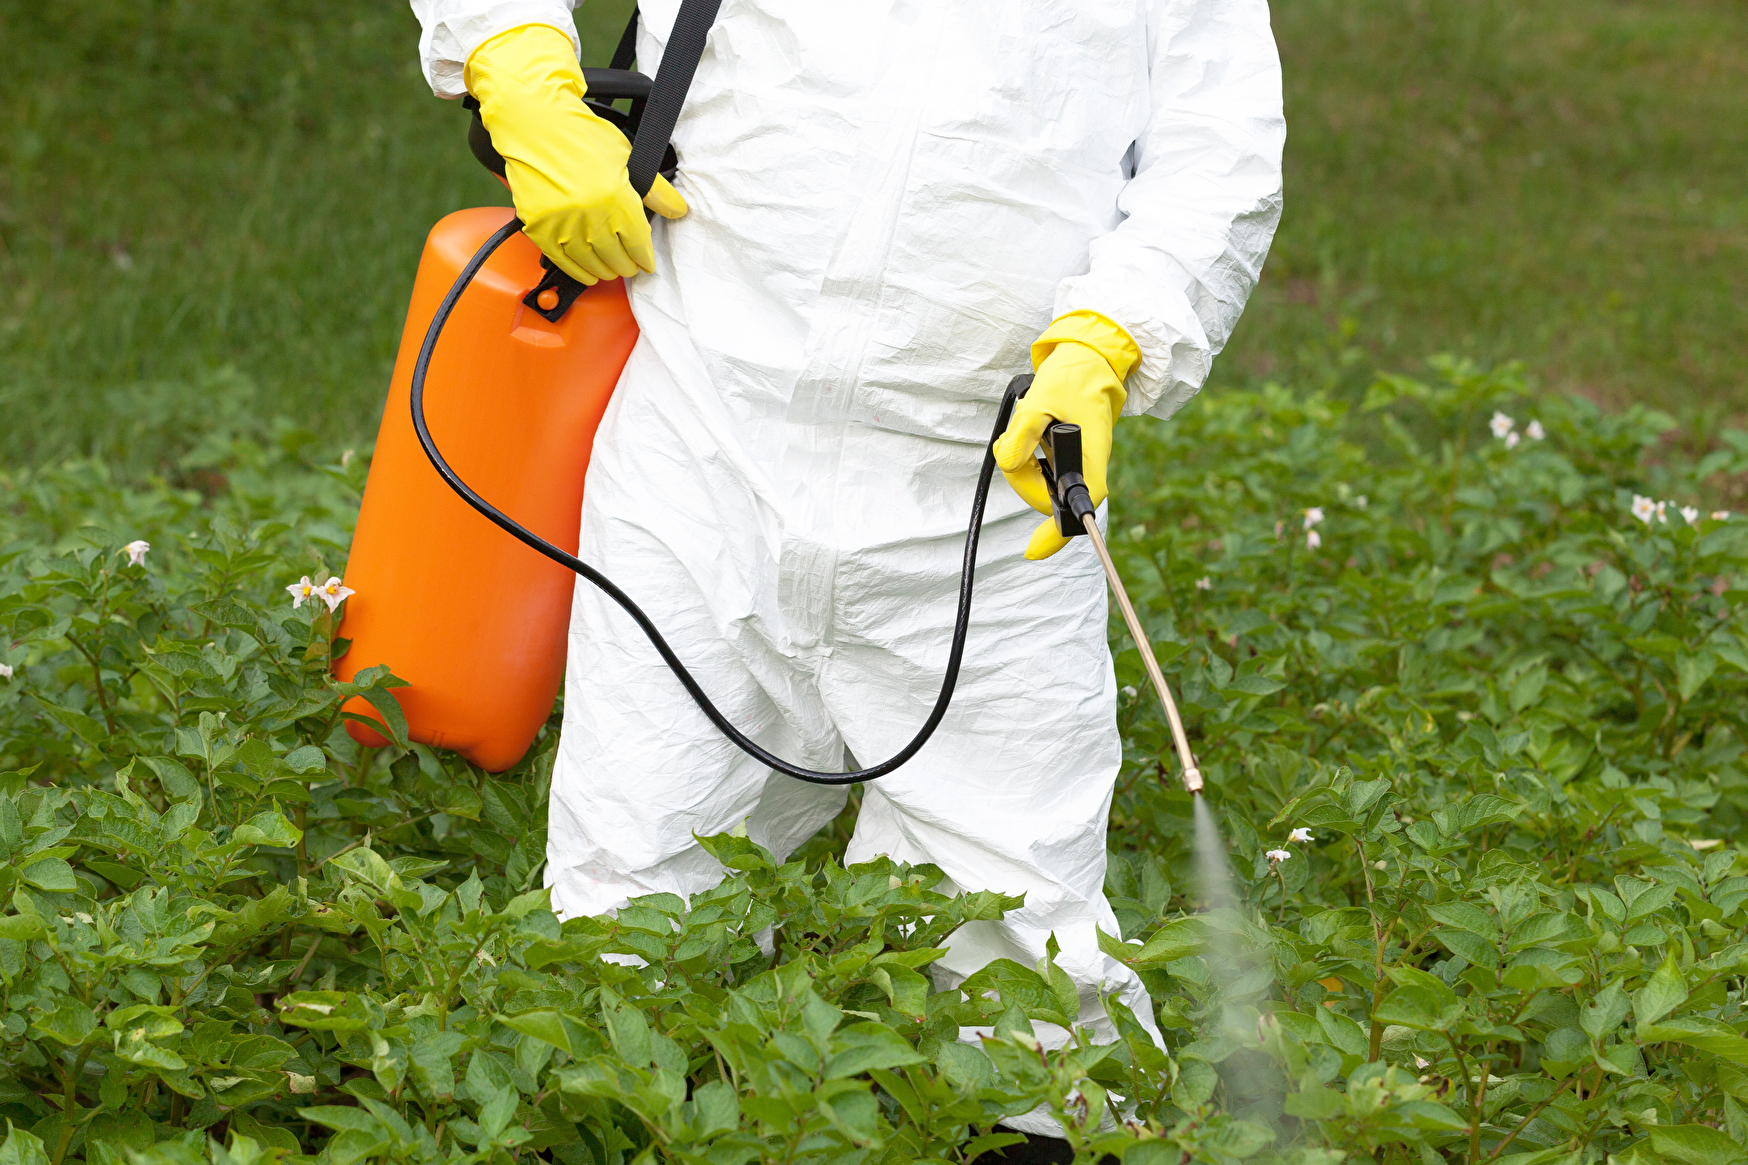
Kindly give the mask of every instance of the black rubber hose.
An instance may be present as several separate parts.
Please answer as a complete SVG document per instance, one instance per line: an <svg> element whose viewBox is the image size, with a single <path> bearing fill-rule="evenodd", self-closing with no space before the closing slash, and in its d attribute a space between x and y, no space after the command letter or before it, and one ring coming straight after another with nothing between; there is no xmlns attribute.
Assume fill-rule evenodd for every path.
<svg viewBox="0 0 1748 1165"><path fill-rule="evenodd" d="M977 549L988 495L995 469L993 445L1005 426L1005 408L986 449L975 492L965 545L955 626L948 661L938 697L925 723L905 747L883 763L848 773L820 772L798 767L767 751L740 731L719 711L644 611L605 575L507 517L466 484L445 461L428 430L423 405L424 386L431 359L448 317L484 262L502 243L522 228L522 222L513 218L483 243L456 278L429 326L413 370L410 395L413 426L428 459L447 484L474 509L521 542L586 579L613 599L637 624L707 718L732 743L765 765L796 779L820 785L844 785L865 782L891 773L913 757L934 733L948 709L960 669L969 624Z"/></svg>

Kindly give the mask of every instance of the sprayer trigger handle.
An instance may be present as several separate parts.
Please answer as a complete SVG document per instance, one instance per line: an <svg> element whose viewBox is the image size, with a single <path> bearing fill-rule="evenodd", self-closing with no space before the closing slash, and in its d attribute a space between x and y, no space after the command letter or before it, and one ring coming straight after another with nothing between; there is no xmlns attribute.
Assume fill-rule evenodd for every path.
<svg viewBox="0 0 1748 1165"><path fill-rule="evenodd" d="M1084 518L1096 511L1084 478L1080 426L1053 420L1044 430L1042 442L1045 453L1043 468L1046 482L1050 490L1053 512L1060 536L1070 538L1084 534Z"/></svg>

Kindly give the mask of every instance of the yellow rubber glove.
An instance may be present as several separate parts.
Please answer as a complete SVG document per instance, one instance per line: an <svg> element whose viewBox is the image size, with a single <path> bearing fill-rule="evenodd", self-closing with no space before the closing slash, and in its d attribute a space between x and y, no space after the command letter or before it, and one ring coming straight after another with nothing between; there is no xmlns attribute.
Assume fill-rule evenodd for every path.
<svg viewBox="0 0 1748 1165"><path fill-rule="evenodd" d="M1046 426L1052 419L1081 426L1083 471L1094 505L1101 504L1107 495L1107 473L1115 422L1127 397L1123 381L1140 359L1140 350L1126 330L1098 312L1077 310L1057 318L1031 347L1035 378L1026 395L1016 403L1009 426L994 446L995 460L1015 492L1036 510L1047 515L1052 513L1048 488L1034 455ZM1067 544L1052 517L1034 531L1024 555L1036 561L1051 556Z"/></svg>
<svg viewBox="0 0 1748 1165"><path fill-rule="evenodd" d="M618 128L590 111L583 101L586 86L569 37L551 25L529 24L504 32L480 45L470 56L464 75L468 91L480 102L480 115L496 149L506 159L506 178L525 234L561 269L588 285L653 269L654 255L643 205L672 220L688 212L684 199L660 175L641 204L625 172L631 146Z"/></svg>

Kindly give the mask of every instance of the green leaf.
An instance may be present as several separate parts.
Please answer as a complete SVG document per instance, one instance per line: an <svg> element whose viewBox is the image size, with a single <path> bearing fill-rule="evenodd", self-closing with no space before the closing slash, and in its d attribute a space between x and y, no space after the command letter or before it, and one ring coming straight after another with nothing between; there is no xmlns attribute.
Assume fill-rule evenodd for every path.
<svg viewBox="0 0 1748 1165"><path fill-rule="evenodd" d="M1676 668L1679 694L1683 700L1691 699L1706 683L1716 671L1720 660L1711 649L1703 649L1696 653L1683 653L1676 659Z"/></svg>
<svg viewBox="0 0 1748 1165"><path fill-rule="evenodd" d="M103 878L125 891L135 888L146 877L143 873L130 867L112 862L88 859L81 861L86 870ZM4 920L0 920L0 928L4 926ZM4 933L2 928L0 934Z"/></svg>
<svg viewBox="0 0 1748 1165"><path fill-rule="evenodd" d="M305 1119L337 1132L352 1131L373 1132L381 1128L375 1117L362 1108L350 1106L314 1106L296 1109L297 1114Z"/></svg>
<svg viewBox="0 0 1748 1165"><path fill-rule="evenodd" d="M453 1100L455 1081L452 1058L466 1042L465 1037L454 1031L433 1032L412 1045L409 1055L412 1076L427 1095L446 1101Z"/></svg>
<svg viewBox="0 0 1748 1165"><path fill-rule="evenodd" d="M1164 966L1179 959L1205 953L1208 940L1207 928L1201 919L1193 916L1179 919L1166 924L1157 931L1139 948L1118 942L1106 951L1132 967L1138 969L1150 969Z"/></svg>
<svg viewBox="0 0 1748 1165"><path fill-rule="evenodd" d="M892 1028L875 1022L863 1022L844 1027L834 1034L831 1042L832 1054L826 1064L825 1073L826 1079L837 1079L855 1075L877 1068L889 1069L927 1062L925 1058Z"/></svg>
<svg viewBox="0 0 1748 1165"><path fill-rule="evenodd" d="M1464 1009L1460 1001L1446 1000L1427 986L1412 983L1397 988L1380 1003L1374 1013L1374 1018L1387 1024L1394 1024L1418 1030L1442 1031L1462 1016Z"/></svg>
<svg viewBox="0 0 1748 1165"><path fill-rule="evenodd" d="M868 979L883 990L895 1010L920 1019L926 1015L926 1001L929 991L929 982L920 972L901 965L886 964L871 967L868 973Z"/></svg>
<svg viewBox="0 0 1748 1165"><path fill-rule="evenodd" d="M1319 1121L1331 1121L1346 1115L1348 1110L1346 1099L1343 1095L1328 1088L1317 1088L1312 1090L1294 1092L1287 1095L1283 1104L1286 1114L1306 1120Z"/></svg>
<svg viewBox="0 0 1748 1165"><path fill-rule="evenodd" d="M585 1042L574 1038L577 1022L555 1010L541 1009L514 1015L499 1015L495 1017L498 1022L522 1034L551 1045L574 1056L584 1053L587 1046Z"/></svg>
<svg viewBox="0 0 1748 1165"><path fill-rule="evenodd" d="M375 709L381 718L379 723L368 718L348 713L347 719L356 719L379 731L386 729L386 734L400 748L408 747L408 729L404 712L396 696L385 687L369 687L357 693Z"/></svg>
<svg viewBox="0 0 1748 1165"><path fill-rule="evenodd" d="M1023 1134L1011 1133L988 1133L973 1138L960 1147L962 1158L968 1165L982 1154L1016 1145L1027 1144L1027 1138Z"/></svg>
<svg viewBox="0 0 1748 1165"><path fill-rule="evenodd" d="M32 692L31 696L41 708L80 739L93 746L101 747L108 741L109 735L103 724L86 714L51 703L39 694Z"/></svg>
<svg viewBox="0 0 1748 1165"><path fill-rule="evenodd" d="M47 929L41 918L34 914L12 914L0 916L0 938L18 941L26 941L46 937Z"/></svg>
<svg viewBox="0 0 1748 1165"><path fill-rule="evenodd" d="M72 996L62 995L56 997L54 1007L39 1014L32 1021L31 1028L69 1047L79 1047L98 1027L98 1019L90 1008Z"/></svg>
<svg viewBox="0 0 1748 1165"><path fill-rule="evenodd" d="M73 869L64 859L52 857L37 860L23 867L17 874L24 881L41 890L55 892L68 892L76 890L78 884Z"/></svg>
<svg viewBox="0 0 1748 1165"><path fill-rule="evenodd" d="M1688 993L1672 947L1661 965L1644 987L1635 993L1632 1001L1635 1020L1642 1029L1667 1015L1687 999Z"/></svg>
<svg viewBox="0 0 1748 1165"><path fill-rule="evenodd" d="M372 1026L373 1015L363 1001L354 994L334 991L297 991L279 999L279 1014L282 1022L312 1030L331 1031L362 1031Z"/></svg>
<svg viewBox="0 0 1748 1165"><path fill-rule="evenodd" d="M232 627L255 633L257 629L256 617L249 608L227 599L217 599L191 605L190 612L219 626Z"/></svg>
<svg viewBox="0 0 1748 1165"><path fill-rule="evenodd" d="M603 991L602 1012L612 1046L624 1060L636 1067L649 1067L653 1060L650 1027L642 1013L624 1004L608 992Z"/></svg>
<svg viewBox="0 0 1748 1165"><path fill-rule="evenodd" d="M1073 1023L1073 1017L1061 1016L1055 994L1045 979L1032 969L1007 959L995 959L967 978L960 988L971 998L978 999L993 991L1007 1010L1020 1009L1026 1019L1041 1019L1066 1026ZM1029 1022L1023 1030L1030 1031Z"/></svg>
<svg viewBox="0 0 1748 1165"><path fill-rule="evenodd" d="M1448 949L1470 963L1485 967L1497 967L1500 961L1499 951L1492 943L1476 934L1466 931L1440 928L1433 931L1433 937Z"/></svg>
<svg viewBox="0 0 1748 1165"><path fill-rule="evenodd" d="M1739 1165L1748 1158L1748 1152L1727 1134L1711 1127L1700 1125L1654 1126L1649 1132L1649 1139L1660 1160L1691 1165Z"/></svg>
<svg viewBox="0 0 1748 1165"><path fill-rule="evenodd" d="M1374 780L1364 781L1354 781L1349 787L1343 799L1343 807L1348 817L1356 821L1364 819L1369 809L1391 789L1392 783L1387 777Z"/></svg>
<svg viewBox="0 0 1748 1165"><path fill-rule="evenodd" d="M1691 1015L1671 1018L1639 1028L1639 1037L1647 1042L1674 1042L1693 1047L1741 1065L1748 1065L1748 1039L1736 1033L1734 1029L1714 1019Z"/></svg>
<svg viewBox="0 0 1748 1165"><path fill-rule="evenodd" d="M1640 919L1646 918L1661 912L1673 902L1677 893L1675 886L1665 884L1653 886L1640 892L1629 904L1625 921L1629 924Z"/></svg>
<svg viewBox="0 0 1748 1165"><path fill-rule="evenodd" d="M1341 1052L1363 1058L1369 1054L1369 1038L1367 1032L1355 1021L1327 1007L1318 1007L1314 1009L1317 1024L1327 1042Z"/></svg>
<svg viewBox="0 0 1748 1165"><path fill-rule="evenodd" d="M745 837L726 833L700 837L698 841L701 847L725 867L735 870L750 871L774 869L776 865L769 852Z"/></svg>
<svg viewBox="0 0 1748 1165"><path fill-rule="evenodd" d="M1539 664L1527 669L1514 683L1510 691L1509 702L1512 711L1517 712L1536 703L1540 698L1548 678L1548 670L1545 665Z"/></svg>
<svg viewBox="0 0 1748 1165"><path fill-rule="evenodd" d="M326 767L326 759L322 750L314 745L304 745L289 752L283 759L283 763L292 771L301 775L324 771Z"/></svg>
<svg viewBox="0 0 1748 1165"><path fill-rule="evenodd" d="M142 761L155 772L166 796L172 801L197 801L204 793L201 785L186 767L174 759L161 757L142 757Z"/></svg>
<svg viewBox="0 0 1748 1165"><path fill-rule="evenodd" d="M1498 925L1493 916L1473 903L1457 900L1425 907L1427 915L1440 923L1495 942L1499 936Z"/></svg>
<svg viewBox="0 0 1748 1165"><path fill-rule="evenodd" d="M336 855L328 860L330 865L385 897L401 889L400 879L386 861L370 847L364 846Z"/></svg>
<svg viewBox="0 0 1748 1165"><path fill-rule="evenodd" d="M8 1117L8 1134L4 1142L0 1144L0 1165L48 1165L49 1158L42 1141L31 1132L14 1127Z"/></svg>
<svg viewBox="0 0 1748 1165"><path fill-rule="evenodd" d="M1595 1039L1600 1039L1617 1029L1629 1012L1629 999L1618 980L1600 992L1580 1010L1580 1027Z"/></svg>
<svg viewBox="0 0 1748 1165"><path fill-rule="evenodd" d="M116 1031L137 1031L143 1038L162 1039L180 1034L183 1030L183 1025L176 1015L177 1009L169 1006L148 1004L136 1004L111 1011L104 1019L105 1026Z"/></svg>
<svg viewBox="0 0 1748 1165"><path fill-rule="evenodd" d="M1396 1114L1407 1119L1415 1128L1443 1132L1467 1132L1471 1126L1469 1121L1444 1104L1426 1100L1402 1102L1395 1107Z"/></svg>
<svg viewBox="0 0 1748 1165"><path fill-rule="evenodd" d="M1584 1033L1572 1028L1562 1028L1549 1032L1542 1049L1542 1067L1557 1079L1562 1079L1569 1075L1576 1066L1589 1063L1591 1048L1591 1039Z"/></svg>
<svg viewBox="0 0 1748 1165"><path fill-rule="evenodd" d="M740 1121L740 1109L735 1089L727 1082L719 1079L710 1081L695 1088L692 1097L693 1114L690 1123L696 1136L708 1140L719 1134L736 1130Z"/></svg>
<svg viewBox="0 0 1748 1165"><path fill-rule="evenodd" d="M1627 1077L1636 1077L1644 1074L1645 1069L1643 1059L1637 1047L1630 1043L1616 1043L1593 1057L1597 1065L1607 1071Z"/></svg>
<svg viewBox="0 0 1748 1165"><path fill-rule="evenodd" d="M1458 826L1456 832L1467 833L1512 820L1518 811L1520 806L1494 794L1478 794L1465 802L1458 811Z"/></svg>
<svg viewBox="0 0 1748 1165"><path fill-rule="evenodd" d="M244 844L288 848L295 848L303 835L299 829L276 808L256 814L233 832L232 840Z"/></svg>

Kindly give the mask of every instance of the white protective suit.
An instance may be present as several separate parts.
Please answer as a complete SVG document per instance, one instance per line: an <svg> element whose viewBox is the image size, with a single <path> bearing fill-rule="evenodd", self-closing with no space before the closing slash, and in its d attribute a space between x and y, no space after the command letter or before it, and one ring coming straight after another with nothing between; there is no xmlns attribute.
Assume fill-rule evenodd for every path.
<svg viewBox="0 0 1748 1165"><path fill-rule="evenodd" d="M1262 0L724 0L674 137L688 216L655 225L656 273L629 280L640 336L599 431L587 480L579 551L642 604L727 715L771 750L815 769L886 759L914 734L934 701L946 659L972 490L1002 391L1052 317L1092 308L1127 328L1142 352L1124 412L1167 417L1197 392L1255 283L1280 213L1283 123L1278 60ZM991 494L965 663L951 710L929 744L899 772L869 784L848 858L937 863L955 886L1026 894L1024 909L958 933L942 966L951 981L1000 956L1035 965L1054 931L1062 967L1082 985L1083 1019L1108 1033L1098 992L1117 991L1151 1025L1151 1007L1137 978L1098 949L1094 927L1118 930L1102 892L1107 814L1120 760L1102 571L1084 538L1043 563L1020 557L1038 516L997 479ZM630 620L592 586L576 588L562 743L551 792L548 881L561 914L604 912L647 892L698 893L723 875L692 837L737 827L782 856L833 818L847 794L773 775L716 734ZM426 75L439 96L460 97L467 55L494 34L534 21L572 31L569 0L416 0ZM644 0L639 68L654 74L679 0Z"/></svg>

